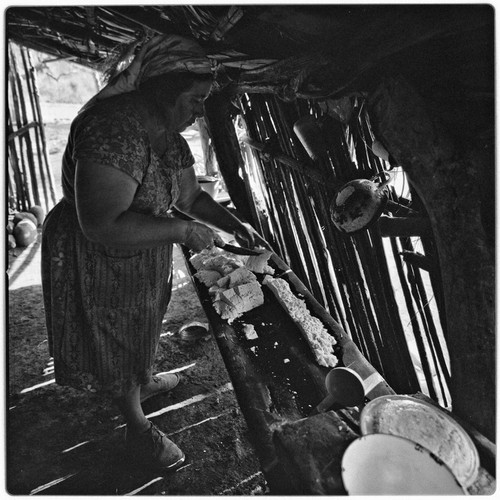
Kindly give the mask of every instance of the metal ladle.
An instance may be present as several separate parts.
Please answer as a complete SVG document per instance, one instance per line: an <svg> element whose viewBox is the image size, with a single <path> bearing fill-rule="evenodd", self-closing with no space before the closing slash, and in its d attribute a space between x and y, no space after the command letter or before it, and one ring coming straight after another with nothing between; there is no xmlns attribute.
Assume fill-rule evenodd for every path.
<svg viewBox="0 0 500 500"><path fill-rule="evenodd" d="M336 410L347 407L358 406L364 402L365 394L362 378L352 369L343 367L338 367L332 369L327 375L325 379L325 384L328 394L310 414L315 415L327 411L331 409Z"/></svg>

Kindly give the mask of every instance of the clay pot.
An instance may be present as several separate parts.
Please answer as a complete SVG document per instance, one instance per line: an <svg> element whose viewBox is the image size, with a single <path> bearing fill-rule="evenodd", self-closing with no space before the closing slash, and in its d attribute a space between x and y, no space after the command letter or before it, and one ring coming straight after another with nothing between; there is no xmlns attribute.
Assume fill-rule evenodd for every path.
<svg viewBox="0 0 500 500"><path fill-rule="evenodd" d="M34 242L37 236L37 229L36 224L32 222L32 220L26 218L17 223L17 224L14 228L13 233L17 246L24 247L29 245Z"/></svg>

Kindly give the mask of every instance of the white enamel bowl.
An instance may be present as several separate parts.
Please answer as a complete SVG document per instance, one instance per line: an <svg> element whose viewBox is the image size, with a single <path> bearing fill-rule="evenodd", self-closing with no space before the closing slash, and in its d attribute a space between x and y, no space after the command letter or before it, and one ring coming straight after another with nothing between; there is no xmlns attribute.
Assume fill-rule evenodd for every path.
<svg viewBox="0 0 500 500"><path fill-rule="evenodd" d="M448 467L426 449L407 439L395 436L382 434L370 434L359 438L352 442L347 449L342 459L342 478L345 488L349 495L464 495L465 493Z"/></svg>
<svg viewBox="0 0 500 500"><path fill-rule="evenodd" d="M439 408L424 401L404 395L391 395L377 398L366 405L360 416L360 428L363 435L380 433L403 437L419 444L431 452L448 466L462 486L466 488L473 484L478 474L480 460L477 450L469 435L452 417Z"/></svg>

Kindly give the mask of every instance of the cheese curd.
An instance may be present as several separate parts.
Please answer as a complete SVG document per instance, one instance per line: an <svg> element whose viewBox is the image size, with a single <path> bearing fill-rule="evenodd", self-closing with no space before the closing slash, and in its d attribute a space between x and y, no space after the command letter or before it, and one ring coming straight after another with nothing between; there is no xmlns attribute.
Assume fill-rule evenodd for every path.
<svg viewBox="0 0 500 500"><path fill-rule="evenodd" d="M329 334L321 321L317 318L311 315L304 300L300 299L293 294L288 283L281 278L273 278L267 275L262 282L268 286L275 296L298 326L309 345L319 365L327 367L335 367L338 363L338 359L333 353L333 346L337 343L334 337Z"/></svg>

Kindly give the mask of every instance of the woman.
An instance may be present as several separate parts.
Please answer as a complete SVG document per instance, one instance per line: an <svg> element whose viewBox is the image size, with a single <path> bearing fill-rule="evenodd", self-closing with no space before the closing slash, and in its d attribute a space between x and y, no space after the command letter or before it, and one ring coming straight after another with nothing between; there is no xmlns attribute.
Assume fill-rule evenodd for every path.
<svg viewBox="0 0 500 500"><path fill-rule="evenodd" d="M184 453L145 417L141 404L144 399L173 388L178 382L178 376L171 374L153 377L151 372L163 319L170 298L172 265L172 243L182 243L197 252L221 239L204 221L232 234L244 245L254 246L258 235L199 188L193 167L194 160L186 142L179 134L203 114L203 104L212 86L211 64L195 41L176 36L157 36L145 45L130 66L89 103L73 122L63 160L63 198L47 216L44 226L42 248L42 278L50 351L53 356L57 383L108 394L117 404L127 423L126 443L131 454L143 464L166 470L178 468L185 459ZM195 219L188 221L172 217L169 212L172 206Z"/></svg>

